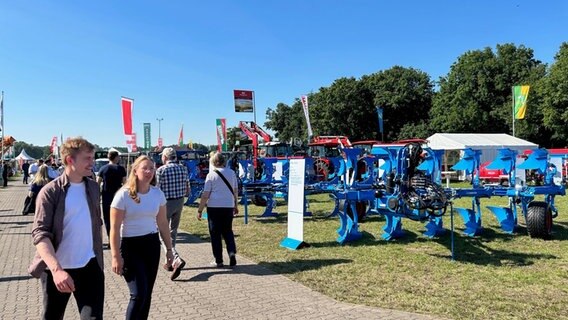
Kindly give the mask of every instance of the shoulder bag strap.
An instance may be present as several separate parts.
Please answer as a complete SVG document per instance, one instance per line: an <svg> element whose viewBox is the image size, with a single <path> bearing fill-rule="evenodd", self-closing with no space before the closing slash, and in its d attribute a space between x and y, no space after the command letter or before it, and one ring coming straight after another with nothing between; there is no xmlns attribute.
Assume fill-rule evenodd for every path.
<svg viewBox="0 0 568 320"><path fill-rule="evenodd" d="M213 171L218 174L224 182L229 189L234 196L234 192L232 186L230 184L221 172L216 169Z"/></svg>

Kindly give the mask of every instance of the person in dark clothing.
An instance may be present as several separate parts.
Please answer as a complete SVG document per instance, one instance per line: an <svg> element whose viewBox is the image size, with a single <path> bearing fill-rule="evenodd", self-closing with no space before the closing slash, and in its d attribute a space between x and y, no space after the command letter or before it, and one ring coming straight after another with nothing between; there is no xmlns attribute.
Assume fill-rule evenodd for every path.
<svg viewBox="0 0 568 320"><path fill-rule="evenodd" d="M27 161L22 164L23 178L23 184L28 184L29 174L29 169L30 165Z"/></svg>
<svg viewBox="0 0 568 320"><path fill-rule="evenodd" d="M102 183L101 193L103 218L107 234L110 238L110 207L115 194L122 186L126 180L126 172L125 168L119 165L119 154L115 151L109 151L108 156L110 163L103 166L99 171L97 181L101 185Z"/></svg>
<svg viewBox="0 0 568 320"><path fill-rule="evenodd" d="M7 162L4 162L3 165L2 175L3 181L3 187L7 187L8 183L8 174L10 169L11 171L10 167Z"/></svg>

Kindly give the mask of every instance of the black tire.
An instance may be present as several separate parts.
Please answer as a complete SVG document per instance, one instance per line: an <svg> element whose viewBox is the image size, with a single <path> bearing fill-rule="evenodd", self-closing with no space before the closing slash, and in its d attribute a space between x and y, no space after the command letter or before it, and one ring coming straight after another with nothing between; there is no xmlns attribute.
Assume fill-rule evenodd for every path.
<svg viewBox="0 0 568 320"><path fill-rule="evenodd" d="M528 232L531 238L550 239L552 231L552 212L547 203L539 201L534 201L529 204L526 219L526 223Z"/></svg>
<svg viewBox="0 0 568 320"><path fill-rule="evenodd" d="M358 201L355 206L357 211L358 221L358 222L362 222L366 215L367 207L367 202L365 201ZM352 210L350 206L348 206L344 209L346 209L346 214L351 217L352 220L353 218L353 214Z"/></svg>
<svg viewBox="0 0 568 320"><path fill-rule="evenodd" d="M259 195L254 195L251 200L253 204L257 206L266 207L267 205L267 199L265 196Z"/></svg>

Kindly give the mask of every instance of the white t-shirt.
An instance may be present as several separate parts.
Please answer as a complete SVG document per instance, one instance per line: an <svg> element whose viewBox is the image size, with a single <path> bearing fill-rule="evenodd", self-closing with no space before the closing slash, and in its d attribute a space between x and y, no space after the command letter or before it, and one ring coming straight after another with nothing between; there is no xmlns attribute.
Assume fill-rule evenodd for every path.
<svg viewBox="0 0 568 320"><path fill-rule="evenodd" d="M207 204L208 207L223 208L234 208L234 195L218 174L212 170L208 174L205 181L204 188L204 192L211 191ZM238 192L238 182L234 171L228 168L216 168L225 178L233 188L234 192Z"/></svg>
<svg viewBox="0 0 568 320"><path fill-rule="evenodd" d="M146 235L152 233L156 233L158 229L156 219L160 206L166 205L166 199L164 193L157 187L151 186L148 192L144 194L139 193L140 203L136 203L128 194L128 189L122 188L116 192L110 207L125 211L125 214L121 229L121 237L132 237Z"/></svg>
<svg viewBox="0 0 568 320"><path fill-rule="evenodd" d="M56 256L59 262L64 269L72 269L84 267L95 255L93 248L93 234L90 210L88 205L85 187L85 183L70 183L65 200L65 208L63 224L63 234L62 239L56 251Z"/></svg>

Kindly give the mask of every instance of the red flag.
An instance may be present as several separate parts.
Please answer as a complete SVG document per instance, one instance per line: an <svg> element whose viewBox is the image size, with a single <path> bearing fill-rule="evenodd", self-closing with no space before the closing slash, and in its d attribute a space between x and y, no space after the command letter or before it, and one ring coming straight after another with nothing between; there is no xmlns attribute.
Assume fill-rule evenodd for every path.
<svg viewBox="0 0 568 320"><path fill-rule="evenodd" d="M124 134L127 135L132 135L133 132L132 127L132 118L133 100L131 99L126 98L122 97L121 99L122 111L123 120Z"/></svg>
<svg viewBox="0 0 568 320"><path fill-rule="evenodd" d="M178 144L181 148L183 145L183 123L180 131L180 134L178 140Z"/></svg>

